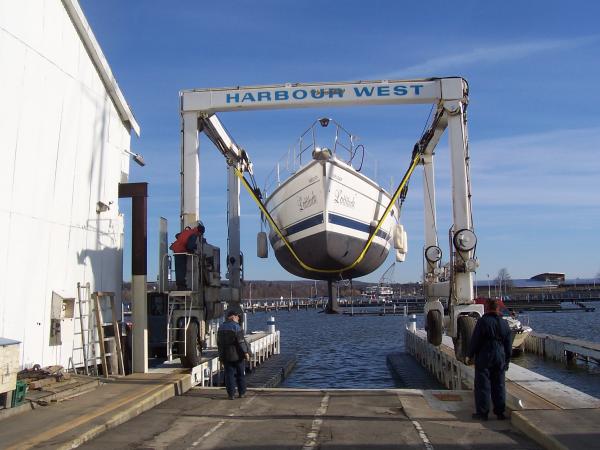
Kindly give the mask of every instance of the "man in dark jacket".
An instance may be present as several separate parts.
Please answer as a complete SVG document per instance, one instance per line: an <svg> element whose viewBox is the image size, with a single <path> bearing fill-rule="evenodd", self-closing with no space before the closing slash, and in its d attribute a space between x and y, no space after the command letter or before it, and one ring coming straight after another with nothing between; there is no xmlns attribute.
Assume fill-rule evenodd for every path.
<svg viewBox="0 0 600 450"><path fill-rule="evenodd" d="M230 400L235 399L235 390L237 386L239 398L243 398L246 392L245 373L245 360L249 360L251 352L250 347L245 338L242 330L239 324L239 313L233 310L229 310L226 315L226 320L219 328L217 335L217 343L219 355L219 359L224 367L226 389Z"/></svg>
<svg viewBox="0 0 600 450"><path fill-rule="evenodd" d="M512 350L512 340L510 328L505 320L501 318L498 301L491 299L488 303L488 311L477 322L471 339L468 357L475 362L475 370L474 391L476 411L473 415L474 419L487 420L490 407L490 395L493 403L493 411L499 420L505 420L505 373L508 369Z"/></svg>

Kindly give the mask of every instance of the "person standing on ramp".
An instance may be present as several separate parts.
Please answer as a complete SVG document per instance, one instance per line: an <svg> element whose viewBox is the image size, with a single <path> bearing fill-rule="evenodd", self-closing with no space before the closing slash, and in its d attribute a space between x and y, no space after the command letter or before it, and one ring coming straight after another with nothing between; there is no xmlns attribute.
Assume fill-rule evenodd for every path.
<svg viewBox="0 0 600 450"><path fill-rule="evenodd" d="M475 419L487 420L490 408L490 396L493 404L493 411L499 420L505 420L505 373L508 369L512 350L512 341L511 332L508 324L501 316L498 302L492 299L488 301L488 311L477 322L471 339L467 357L474 361L475 368L474 392L476 412L471 416Z"/></svg>
<svg viewBox="0 0 600 450"><path fill-rule="evenodd" d="M245 339L243 332L239 324L239 312L231 310L226 313L226 320L219 328L217 335L217 342L219 358L224 367L225 377L225 384L229 400L234 400L236 387L237 386L239 398L243 398L246 392L245 371L245 361L250 359L251 350L249 345Z"/></svg>

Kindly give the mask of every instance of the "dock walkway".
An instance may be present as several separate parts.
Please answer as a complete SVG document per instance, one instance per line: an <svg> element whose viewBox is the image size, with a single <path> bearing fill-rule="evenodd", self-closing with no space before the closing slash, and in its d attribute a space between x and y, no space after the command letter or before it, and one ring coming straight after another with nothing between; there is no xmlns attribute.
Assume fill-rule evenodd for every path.
<svg viewBox="0 0 600 450"><path fill-rule="evenodd" d="M600 400L592 396L569 387L512 363L506 375L507 406L512 410L511 421L517 428L534 439L545 448L559 449L578 448L597 448L600 440L600 430L597 426L600 421ZM464 365L455 359L452 341L448 336L444 336L441 347L435 347L427 343L425 330L407 331L406 337L407 349L443 383L448 387L473 389L474 367Z"/></svg>

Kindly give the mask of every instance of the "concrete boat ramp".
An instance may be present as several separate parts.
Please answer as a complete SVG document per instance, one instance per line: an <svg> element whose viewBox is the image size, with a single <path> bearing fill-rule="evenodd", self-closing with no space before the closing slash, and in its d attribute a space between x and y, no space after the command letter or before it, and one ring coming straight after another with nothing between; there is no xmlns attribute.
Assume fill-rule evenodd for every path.
<svg viewBox="0 0 600 450"><path fill-rule="evenodd" d="M507 448L532 449L600 448L600 400L567 387L517 366L509 370L507 388L511 420L499 421L492 416L488 422L472 421L473 397L468 385L473 369L457 362L449 350L449 341L437 349L423 342L422 332L416 331L406 347L429 364L428 368L442 383L451 385L449 390L391 389L357 390L262 388L251 388L245 398L229 401L223 388L203 386L212 379L215 361L205 361L201 371L190 372L176 367L164 367L157 371L118 378L68 400L5 417L0 416L0 449L46 448L51 449L81 448L96 449L146 448L263 449L295 448L308 450L320 448L363 449L411 448L418 449L484 449ZM264 333L250 338L260 359L279 349L278 339Z"/></svg>
<svg viewBox="0 0 600 450"><path fill-rule="evenodd" d="M61 449L79 447L91 449L160 448L226 448L237 449L314 448L373 449L410 448L440 449L547 448L598 448L600 413L599 409L512 411L511 420L479 422L471 419L473 401L471 391L451 390L408 390L404 389L356 390L251 389L244 399L228 400L223 388L189 388L189 373L132 376L103 386L69 401L29 411L0 421L0 449L44 448Z"/></svg>
<svg viewBox="0 0 600 450"><path fill-rule="evenodd" d="M81 447L85 449L127 448L270 449L310 449L325 448L356 449L386 449L409 448L415 449L504 448L534 449L539 447L512 427L508 421L475 422L471 420L471 393L465 392L402 390L302 390L280 389L252 390L246 398L229 401L222 389L193 389L182 397L172 399L131 421Z"/></svg>

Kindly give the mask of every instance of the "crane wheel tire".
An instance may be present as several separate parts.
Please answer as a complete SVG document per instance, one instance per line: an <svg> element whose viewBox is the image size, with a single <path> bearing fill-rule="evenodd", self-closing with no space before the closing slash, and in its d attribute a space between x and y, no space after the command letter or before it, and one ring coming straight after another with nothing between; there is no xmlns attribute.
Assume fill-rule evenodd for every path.
<svg viewBox="0 0 600 450"><path fill-rule="evenodd" d="M181 356L181 362L183 367L188 368L192 368L200 364L201 354L201 349L198 322L191 321L188 326L186 332L186 336L187 348L184 349L184 342L180 343L179 353L183 355L185 350L185 356Z"/></svg>
<svg viewBox="0 0 600 450"><path fill-rule="evenodd" d="M476 322L476 318L464 315L457 318L457 337L453 339L455 355L458 360L465 363L468 351Z"/></svg>
<svg viewBox="0 0 600 450"><path fill-rule="evenodd" d="M441 314L439 310L430 310L427 315L426 321L427 327L427 339L429 343L435 346L441 345L442 341L442 318Z"/></svg>

